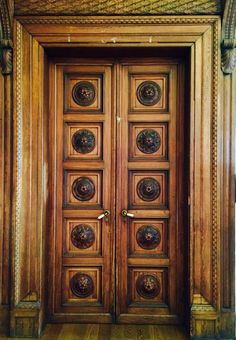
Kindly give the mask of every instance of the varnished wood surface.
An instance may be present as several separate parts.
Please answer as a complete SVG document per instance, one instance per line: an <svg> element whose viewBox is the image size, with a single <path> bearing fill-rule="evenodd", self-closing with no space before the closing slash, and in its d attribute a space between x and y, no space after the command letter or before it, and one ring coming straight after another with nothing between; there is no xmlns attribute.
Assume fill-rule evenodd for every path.
<svg viewBox="0 0 236 340"><path fill-rule="evenodd" d="M49 324L46 328L41 339L44 340L117 340L115 339L123 340L127 339L132 340L183 340L189 339L184 330L179 327L174 326L144 325L127 325L93 324ZM0 337L0 339L12 339L12 338ZM13 338L15 339L23 339L21 338Z"/></svg>
<svg viewBox="0 0 236 340"><path fill-rule="evenodd" d="M49 140L46 125L48 118L48 86L43 86L44 55L43 51L45 46L65 47L72 46L84 46L92 48L112 45L117 50L122 47L151 47L157 51L152 56L157 56L162 46L170 46L189 48L189 79L186 84L190 94L185 96L187 110L191 113L184 129L189 131L190 145L188 156L190 161L189 174L190 179L189 194L189 239L184 240L189 250L189 269L190 299L193 307L185 315L192 320L191 326L193 337L203 337L220 338L223 332L233 334L233 325L228 316L232 307L232 318L234 289L228 289L233 276L233 257L228 243L233 242L233 230L229 226L233 220L229 211L229 201L230 179L233 169L233 148L229 147L233 139L230 128L235 100L226 94L234 93L232 84L228 81L226 87L219 71L220 59L219 46L220 38L220 17L189 17L185 16L161 17L126 17L113 18L106 17L46 18L19 18L15 20L14 43L15 50L14 77L14 115L8 119L14 122L13 139L6 131L4 136L13 141L14 148L12 152L13 163L11 200L5 201L5 211L12 205L11 242L11 260L12 283L11 296L14 306L11 310L11 334L18 336L35 335L40 329L39 316L47 322L43 309L38 310L38 306L44 306L46 302L45 288L46 284L45 265L46 251L45 242L47 238L45 217L48 207L47 177L48 169L47 153L49 153ZM10 149L4 147L4 158L8 157ZM3 234L9 229L5 222ZM175 48L168 55L175 56ZM22 309L16 308L20 301ZM2 174L7 172L5 165ZM8 92L7 98L13 98ZM64 48L66 54L70 49ZM45 70L45 81L48 74ZM62 322L66 322L63 315Z"/></svg>

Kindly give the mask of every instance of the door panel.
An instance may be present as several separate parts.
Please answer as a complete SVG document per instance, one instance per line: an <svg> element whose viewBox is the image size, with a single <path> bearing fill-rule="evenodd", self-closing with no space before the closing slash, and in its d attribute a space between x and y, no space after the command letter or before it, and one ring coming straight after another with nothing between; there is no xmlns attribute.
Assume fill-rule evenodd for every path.
<svg viewBox="0 0 236 340"><path fill-rule="evenodd" d="M179 201L181 197L176 193L183 187L183 170L182 155L183 141L180 131L184 120L181 114L181 93L177 85L181 74L177 64L161 65L151 62L141 64L134 64L123 63L120 67L120 91L119 112L117 160L118 167L117 186L117 293L117 322L179 322L182 310L183 262L181 244L181 239L183 224L181 211L183 202ZM121 216L122 209L127 209L132 216ZM177 173L177 159L179 166Z"/></svg>
<svg viewBox="0 0 236 340"><path fill-rule="evenodd" d="M111 219L114 213L112 177L112 144L106 142L112 140L112 126L111 65L81 65L61 66L51 67L51 80L56 79L54 90L51 100L52 110L50 126L51 161L51 191L52 211L51 224L54 236L50 245L55 245L51 252L49 283L51 290L49 295L51 320L60 321L65 313L70 320L79 321L91 321L110 322L112 318L113 286L111 277L113 258L112 246L113 238ZM98 219L106 208L110 211L111 215Z"/></svg>
<svg viewBox="0 0 236 340"><path fill-rule="evenodd" d="M183 217L184 197L182 188L184 184L183 163L183 128L184 124L183 107L183 66L177 61L152 59L143 61L113 60L92 62L84 61L68 64L52 64L50 70L51 105L50 128L50 188L49 259L49 313L52 321L102 322L179 323L184 312L184 282L183 277L185 248L183 243L184 223ZM110 214L102 217L105 210L109 210Z"/></svg>

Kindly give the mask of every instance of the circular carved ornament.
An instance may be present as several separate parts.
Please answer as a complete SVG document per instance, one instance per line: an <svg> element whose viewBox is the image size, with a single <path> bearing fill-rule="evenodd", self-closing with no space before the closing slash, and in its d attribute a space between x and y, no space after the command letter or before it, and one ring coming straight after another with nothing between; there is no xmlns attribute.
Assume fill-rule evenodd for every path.
<svg viewBox="0 0 236 340"><path fill-rule="evenodd" d="M96 93L94 85L90 82L86 81L81 81L77 83L76 83L73 88L72 91L72 95L73 99L78 105L83 106L88 106L92 104L95 100L96 96Z"/></svg>
<svg viewBox="0 0 236 340"><path fill-rule="evenodd" d="M95 186L93 182L90 178L86 177L80 177L75 180L72 185L72 192L75 198L81 201L87 201L91 199L95 194Z"/></svg>
<svg viewBox="0 0 236 340"><path fill-rule="evenodd" d="M151 225L143 225L143 226L139 228L136 234L136 238L138 245L144 249L150 250L155 248L160 244L161 236L160 232L155 226Z"/></svg>
<svg viewBox="0 0 236 340"><path fill-rule="evenodd" d="M153 81L144 81L138 86L136 94L139 102L143 105L148 106L152 106L158 103L161 97L161 89L159 85L155 82Z"/></svg>
<svg viewBox="0 0 236 340"><path fill-rule="evenodd" d="M136 142L138 149L144 153L149 154L155 153L160 147L161 143L161 139L159 134L156 130L150 129L143 129L138 135L136 139Z"/></svg>
<svg viewBox="0 0 236 340"><path fill-rule="evenodd" d="M74 149L78 152L84 154L89 153L94 150L95 146L95 137L92 131L85 129L83 129L75 132L72 137L72 144Z"/></svg>
<svg viewBox="0 0 236 340"><path fill-rule="evenodd" d="M77 273L71 278L70 283L70 287L73 294L81 298L85 298L93 294L94 290L94 286L93 279L88 274L82 273Z"/></svg>
<svg viewBox="0 0 236 340"><path fill-rule="evenodd" d="M146 299L150 299L154 298L160 294L160 283L159 279L155 276L151 274L143 274L138 277L136 283L136 289L139 295L144 298Z"/></svg>
<svg viewBox="0 0 236 340"><path fill-rule="evenodd" d="M92 246L95 240L95 236L94 229L89 225L85 224L81 224L74 227L71 232L71 240L74 246L81 249L86 249Z"/></svg>
<svg viewBox="0 0 236 340"><path fill-rule="evenodd" d="M137 185L137 193L140 198L145 201L152 201L158 198L161 190L159 182L156 179L152 178L144 178L139 181Z"/></svg>

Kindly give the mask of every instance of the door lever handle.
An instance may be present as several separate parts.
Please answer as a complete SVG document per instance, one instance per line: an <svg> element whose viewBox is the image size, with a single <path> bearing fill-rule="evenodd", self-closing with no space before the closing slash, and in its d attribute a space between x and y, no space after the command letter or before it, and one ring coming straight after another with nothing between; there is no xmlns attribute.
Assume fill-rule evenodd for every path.
<svg viewBox="0 0 236 340"><path fill-rule="evenodd" d="M134 214L130 213L126 210L122 210L121 214L122 214L123 217L129 217L133 218L134 216Z"/></svg>
<svg viewBox="0 0 236 340"><path fill-rule="evenodd" d="M109 214L110 216L110 211L106 209L105 209L103 213L96 218L99 220L103 218L108 216Z"/></svg>

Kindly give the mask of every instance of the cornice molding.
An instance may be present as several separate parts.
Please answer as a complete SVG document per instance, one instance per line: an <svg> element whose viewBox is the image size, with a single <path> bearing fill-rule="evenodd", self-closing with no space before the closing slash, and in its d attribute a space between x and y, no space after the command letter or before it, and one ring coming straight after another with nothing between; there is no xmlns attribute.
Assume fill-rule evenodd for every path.
<svg viewBox="0 0 236 340"><path fill-rule="evenodd" d="M221 46L222 52L222 71L226 74L231 74L233 71L235 67L236 63L236 0L226 0L226 2L223 19L222 30L222 42Z"/></svg>
<svg viewBox="0 0 236 340"><path fill-rule="evenodd" d="M13 46L12 41L12 29L10 11L9 4L7 0L0 0L0 26L1 28L0 33L1 31L0 38L0 63L3 75L8 75L12 73L12 50Z"/></svg>

